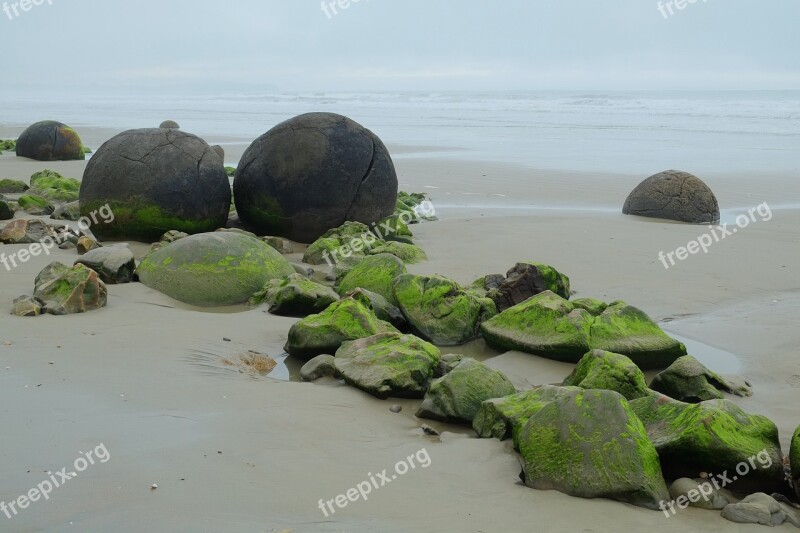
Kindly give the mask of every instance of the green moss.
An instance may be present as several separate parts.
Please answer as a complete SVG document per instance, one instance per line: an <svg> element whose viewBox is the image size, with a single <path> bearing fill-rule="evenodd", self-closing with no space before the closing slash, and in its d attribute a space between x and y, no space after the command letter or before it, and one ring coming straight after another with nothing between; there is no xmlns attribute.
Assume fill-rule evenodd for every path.
<svg viewBox="0 0 800 533"><path fill-rule="evenodd" d="M52 206L48 200L40 196L33 194L25 194L18 199L18 203L22 208L26 210L30 208L34 209L45 210L52 209Z"/></svg>
<svg viewBox="0 0 800 533"><path fill-rule="evenodd" d="M223 167L225 168L227 176L231 177L235 176L236 168L236 167L227 166Z"/></svg>
<svg viewBox="0 0 800 533"><path fill-rule="evenodd" d="M389 242L375 247L370 251L370 255L374 255L383 253L387 253L397 257L407 264L419 263L428 259L426 253L420 248L414 245L398 242Z"/></svg>
<svg viewBox="0 0 800 533"><path fill-rule="evenodd" d="M393 283L396 277L406 272L406 267L397 257L387 254L369 256L358 262L341 281L337 289L341 296L360 287L383 296L393 305L398 305L393 290Z"/></svg>
<svg viewBox="0 0 800 533"><path fill-rule="evenodd" d="M24 192L29 189L28 185L23 182L24 181L9 179L2 179L0 182L0 193L20 193Z"/></svg>
<svg viewBox="0 0 800 533"><path fill-rule="evenodd" d="M83 150L83 145L79 135L74 129L68 126L61 126L59 129L59 133L67 145L60 150L67 156L63 159L70 160L85 160L85 154Z"/></svg>
<svg viewBox="0 0 800 533"><path fill-rule="evenodd" d="M587 389L600 389L616 391L629 400L643 397L648 395L648 389L645 377L641 370L626 356L600 350L595 350L586 354L581 360L574 371L563 382L563 386L575 386Z"/></svg>

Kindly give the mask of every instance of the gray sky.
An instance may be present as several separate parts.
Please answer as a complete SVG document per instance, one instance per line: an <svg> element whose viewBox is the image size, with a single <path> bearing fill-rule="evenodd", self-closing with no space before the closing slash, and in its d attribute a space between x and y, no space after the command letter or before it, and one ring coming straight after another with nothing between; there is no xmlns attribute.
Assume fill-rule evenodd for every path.
<svg viewBox="0 0 800 533"><path fill-rule="evenodd" d="M4 55L0 89L7 94L60 90L88 94L151 91L212 93L217 91L262 92L272 89L317 91L499 89L800 89L800 0L700 0L664 17L653 0L362 0L328 17L317 0L48 0L15 17L12 0L7 2L12 19L0 10L0 45Z"/></svg>

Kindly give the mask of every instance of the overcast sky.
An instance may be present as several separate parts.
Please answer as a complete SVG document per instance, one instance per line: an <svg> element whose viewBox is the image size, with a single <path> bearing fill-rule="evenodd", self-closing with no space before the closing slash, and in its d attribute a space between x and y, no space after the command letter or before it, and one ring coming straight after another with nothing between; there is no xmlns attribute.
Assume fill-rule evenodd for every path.
<svg viewBox="0 0 800 533"><path fill-rule="evenodd" d="M9 14L0 11L0 48L3 52L0 90L8 94L58 90L85 93L133 93L141 90L215 92L411 90L642 89L800 89L800 0L699 0L665 18L653 0L362 0L327 16L318 0L49 0L16 16L9 0Z"/></svg>

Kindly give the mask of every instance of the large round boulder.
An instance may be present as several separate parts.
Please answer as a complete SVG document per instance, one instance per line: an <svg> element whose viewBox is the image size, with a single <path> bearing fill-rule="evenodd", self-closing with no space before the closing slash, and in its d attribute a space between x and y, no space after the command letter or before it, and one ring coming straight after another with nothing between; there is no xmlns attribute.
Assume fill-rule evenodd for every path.
<svg viewBox="0 0 800 533"><path fill-rule="evenodd" d="M294 270L290 263L265 242L242 233L230 232L215 232L184 237L149 254L138 267L137 273L142 283L179 301L193 305L209 307L242 304L271 280L283 278L292 274Z"/></svg>
<svg viewBox="0 0 800 533"><path fill-rule="evenodd" d="M719 204L711 189L701 180L693 175L682 171L668 170L647 178L635 188L627 198L623 208L624 214L666 219L689 223L704 224L718 223L720 217Z"/></svg>
<svg viewBox="0 0 800 533"><path fill-rule="evenodd" d="M212 231L226 224L231 202L231 190L222 160L206 142L198 137L178 130L158 129L139 129L124 132L107 141L94 155L87 165L80 188L80 206L82 215L89 216L107 204L115 216L109 222L94 225L91 230L100 237L151 241L156 240L168 230L177 230L192 234Z"/></svg>
<svg viewBox="0 0 800 533"><path fill-rule="evenodd" d="M346 117L331 113L311 113L298 116L278 125L254 141L244 154L237 169L234 184L234 196L238 213L243 221L262 233L287 237L298 242L312 242L332 228L338 227L348 220L371 224L391 215L395 208L398 185L396 171L387 149L374 133Z"/></svg>
<svg viewBox="0 0 800 533"><path fill-rule="evenodd" d="M85 159L82 142L75 130L62 123L54 121L41 121L30 126L20 135L16 145L16 155L41 161L54 161L81 160Z"/></svg>

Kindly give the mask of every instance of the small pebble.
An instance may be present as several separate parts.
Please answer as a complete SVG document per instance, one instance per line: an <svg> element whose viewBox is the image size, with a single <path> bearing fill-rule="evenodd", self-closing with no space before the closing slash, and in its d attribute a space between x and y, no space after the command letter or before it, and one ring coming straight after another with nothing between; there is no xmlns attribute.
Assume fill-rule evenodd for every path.
<svg viewBox="0 0 800 533"><path fill-rule="evenodd" d="M152 484L150 488L152 490L156 490L158 487L158 485L156 484Z"/></svg>
<svg viewBox="0 0 800 533"><path fill-rule="evenodd" d="M426 424L422 424L421 428L426 435L433 436L440 436L440 433L436 430L430 426Z"/></svg>
<svg viewBox="0 0 800 533"><path fill-rule="evenodd" d="M399 413L402 411L402 407L398 405L394 405L390 407L390 411L393 413Z"/></svg>
<svg viewBox="0 0 800 533"><path fill-rule="evenodd" d="M231 342L231 339L226 337L223 337L223 341L227 342Z"/></svg>

